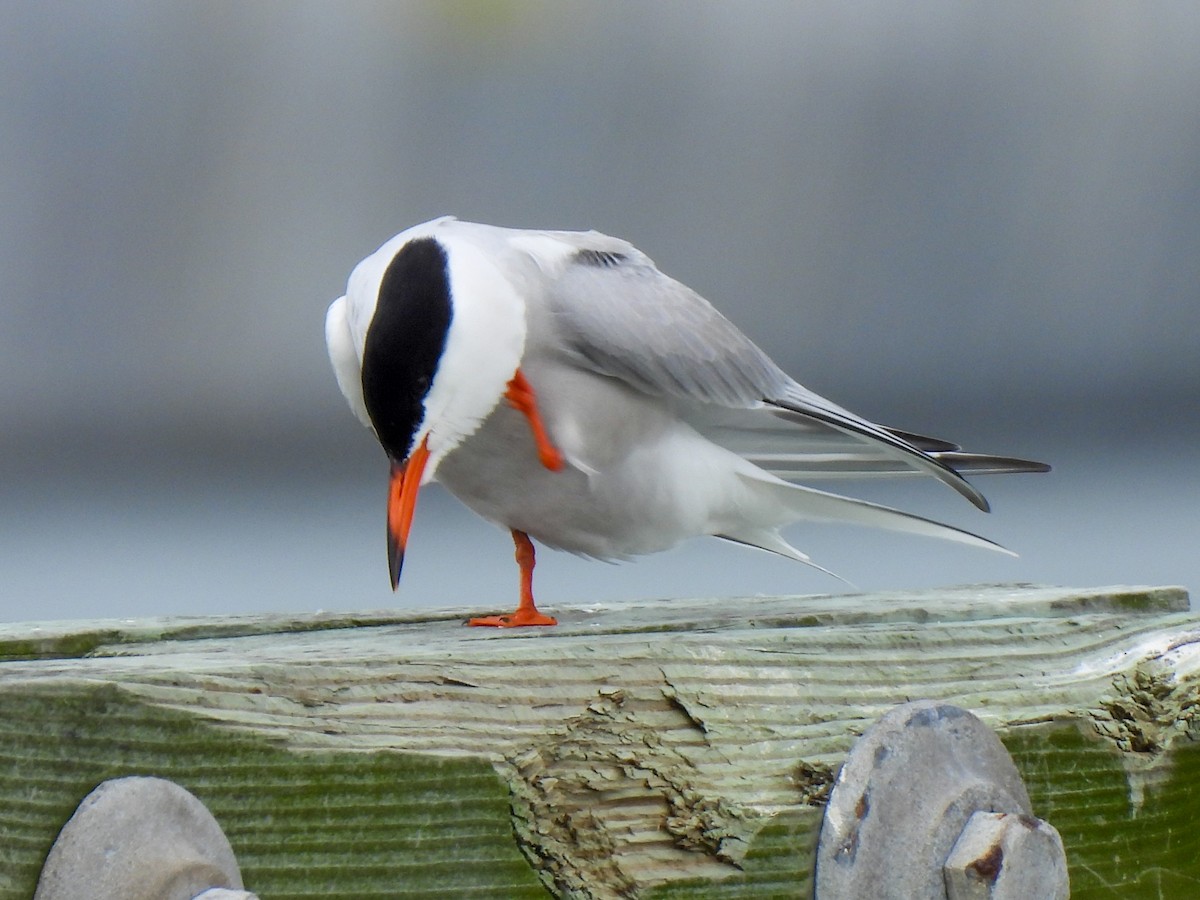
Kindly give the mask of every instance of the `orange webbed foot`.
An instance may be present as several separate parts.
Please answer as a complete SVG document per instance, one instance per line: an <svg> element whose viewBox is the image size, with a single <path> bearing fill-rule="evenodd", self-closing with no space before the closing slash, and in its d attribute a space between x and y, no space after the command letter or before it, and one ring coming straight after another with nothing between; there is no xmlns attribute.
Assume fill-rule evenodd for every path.
<svg viewBox="0 0 1200 900"><path fill-rule="evenodd" d="M468 620L467 625L472 626L481 626L505 628L529 626L552 626L557 625L557 620L536 610L523 610L519 609L511 614L478 617Z"/></svg>

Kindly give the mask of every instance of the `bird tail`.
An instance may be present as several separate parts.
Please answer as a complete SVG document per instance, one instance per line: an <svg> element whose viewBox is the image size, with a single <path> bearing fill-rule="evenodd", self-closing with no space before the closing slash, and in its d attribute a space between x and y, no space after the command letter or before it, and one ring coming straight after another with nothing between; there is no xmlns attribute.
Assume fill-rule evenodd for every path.
<svg viewBox="0 0 1200 900"><path fill-rule="evenodd" d="M717 535L724 539L761 548L826 571L780 536L778 529L784 525L801 521L854 524L946 540L1016 556L1012 551L979 535L939 522L882 505L784 482L769 475L765 477L742 474L752 489L764 502L762 507L774 511L773 521L739 524Z"/></svg>

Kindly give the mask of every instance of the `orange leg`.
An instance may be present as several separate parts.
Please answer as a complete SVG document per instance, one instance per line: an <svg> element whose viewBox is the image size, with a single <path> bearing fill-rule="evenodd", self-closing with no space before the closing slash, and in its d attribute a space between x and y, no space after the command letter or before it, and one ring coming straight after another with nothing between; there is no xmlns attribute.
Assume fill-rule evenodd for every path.
<svg viewBox="0 0 1200 900"><path fill-rule="evenodd" d="M532 590L532 579L535 562L535 552L533 544L525 532L513 529L512 534L516 550L515 557L520 569L521 581L519 606L514 613L507 615L489 616L469 619L468 625L475 626L512 627L535 625L557 625L557 620L538 611L535 605Z"/></svg>
<svg viewBox="0 0 1200 900"><path fill-rule="evenodd" d="M561 471L564 466L564 460L561 453L549 439L538 409L534 390L519 368L508 384L505 396L509 403L527 418L536 444L540 460L545 467L553 471Z"/></svg>

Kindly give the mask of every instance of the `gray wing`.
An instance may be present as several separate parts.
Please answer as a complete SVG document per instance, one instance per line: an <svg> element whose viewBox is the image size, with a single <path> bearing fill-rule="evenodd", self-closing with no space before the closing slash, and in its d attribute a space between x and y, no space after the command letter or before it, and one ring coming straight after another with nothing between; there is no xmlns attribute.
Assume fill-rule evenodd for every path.
<svg viewBox="0 0 1200 900"><path fill-rule="evenodd" d="M551 309L562 348L580 364L623 381L644 392L734 410L759 410L758 418L775 412L775 425L791 422L795 451L803 451L807 438L831 431L869 444L874 452L866 456L888 462L886 467L924 471L949 485L982 510L989 509L985 497L946 462L910 441L908 435L883 428L804 388L784 373L764 352L696 292L659 271L649 259L627 243L598 234L559 234L577 248L552 288Z"/></svg>
<svg viewBox="0 0 1200 900"><path fill-rule="evenodd" d="M592 370L624 380L644 392L736 408L761 405L766 398L783 393L791 380L756 345L696 292L660 272L646 256L622 241L594 234L572 236L578 248L552 289L552 309L557 333L568 351Z"/></svg>

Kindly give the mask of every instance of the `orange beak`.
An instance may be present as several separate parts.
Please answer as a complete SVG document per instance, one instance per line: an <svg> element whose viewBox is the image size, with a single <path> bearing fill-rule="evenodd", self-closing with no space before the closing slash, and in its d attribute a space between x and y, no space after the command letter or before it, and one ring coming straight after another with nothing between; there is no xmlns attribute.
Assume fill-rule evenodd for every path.
<svg viewBox="0 0 1200 900"><path fill-rule="evenodd" d="M387 535L389 572L393 591L398 586L407 542L422 477L429 455L425 439L411 453L405 462L392 461L389 488L387 511Z"/></svg>

